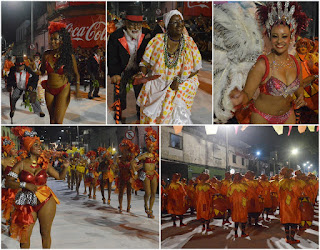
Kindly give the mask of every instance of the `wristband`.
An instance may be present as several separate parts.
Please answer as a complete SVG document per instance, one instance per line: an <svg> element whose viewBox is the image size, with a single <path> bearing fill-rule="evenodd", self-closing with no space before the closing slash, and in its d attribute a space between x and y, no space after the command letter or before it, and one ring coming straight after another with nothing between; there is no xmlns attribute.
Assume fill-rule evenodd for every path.
<svg viewBox="0 0 320 250"><path fill-rule="evenodd" d="M10 171L7 175L14 178L14 179L18 179L18 174L12 171Z"/></svg>
<svg viewBox="0 0 320 250"><path fill-rule="evenodd" d="M21 187L19 188L25 188L26 186L26 182L20 182L19 186Z"/></svg>

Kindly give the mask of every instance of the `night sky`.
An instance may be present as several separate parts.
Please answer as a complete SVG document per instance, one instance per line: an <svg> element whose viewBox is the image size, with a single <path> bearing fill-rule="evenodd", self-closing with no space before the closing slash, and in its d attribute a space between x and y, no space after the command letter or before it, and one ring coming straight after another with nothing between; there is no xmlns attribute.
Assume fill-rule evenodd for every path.
<svg viewBox="0 0 320 250"><path fill-rule="evenodd" d="M6 40L8 45L9 44L15 41L16 30L24 20L30 20L31 10L31 1L1 1L1 17L2 35ZM40 2L34 1L34 22L39 17L46 12L46 2Z"/></svg>

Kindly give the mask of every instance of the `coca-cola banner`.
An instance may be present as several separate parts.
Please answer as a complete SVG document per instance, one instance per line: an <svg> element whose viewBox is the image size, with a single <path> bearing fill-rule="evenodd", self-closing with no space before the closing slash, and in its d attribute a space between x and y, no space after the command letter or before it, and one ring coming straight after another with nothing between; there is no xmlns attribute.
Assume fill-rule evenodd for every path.
<svg viewBox="0 0 320 250"><path fill-rule="evenodd" d="M204 16L212 16L212 2L184 2L184 8L183 12L184 16L198 16L201 14Z"/></svg>
<svg viewBox="0 0 320 250"><path fill-rule="evenodd" d="M93 15L91 16L80 16L72 18L68 18L61 21L67 24L67 29L71 36L73 48L80 46L84 48L93 47L97 45L100 47L106 47L106 15Z"/></svg>

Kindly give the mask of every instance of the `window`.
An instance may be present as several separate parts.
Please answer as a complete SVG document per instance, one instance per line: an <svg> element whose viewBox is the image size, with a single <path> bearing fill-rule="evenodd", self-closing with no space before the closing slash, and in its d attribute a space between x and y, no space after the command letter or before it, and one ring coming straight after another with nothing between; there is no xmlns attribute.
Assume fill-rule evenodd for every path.
<svg viewBox="0 0 320 250"><path fill-rule="evenodd" d="M183 149L182 136L177 135L170 133L170 144L169 146L173 148L175 148L181 150Z"/></svg>
<svg viewBox="0 0 320 250"><path fill-rule="evenodd" d="M242 163L243 167L245 165L245 161L243 157L242 159Z"/></svg>
<svg viewBox="0 0 320 250"><path fill-rule="evenodd" d="M233 155L233 163L236 163L236 155Z"/></svg>

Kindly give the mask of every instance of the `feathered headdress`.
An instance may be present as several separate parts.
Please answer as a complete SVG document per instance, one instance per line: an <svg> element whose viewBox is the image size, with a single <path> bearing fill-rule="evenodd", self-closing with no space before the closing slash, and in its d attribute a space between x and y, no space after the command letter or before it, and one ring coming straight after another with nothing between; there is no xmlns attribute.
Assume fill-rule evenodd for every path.
<svg viewBox="0 0 320 250"><path fill-rule="evenodd" d="M56 32L59 32L61 29L66 28L66 24L61 22L50 22L50 24L48 28L49 33L50 35Z"/></svg>
<svg viewBox="0 0 320 250"><path fill-rule="evenodd" d="M106 148L102 147L98 147L97 152L98 150L98 155L101 156L105 154L106 154L107 150Z"/></svg>
<svg viewBox="0 0 320 250"><path fill-rule="evenodd" d="M7 137L2 137L2 151L9 155L10 155L10 151L15 147L15 143L10 139L12 138L5 136Z"/></svg>
<svg viewBox="0 0 320 250"><path fill-rule="evenodd" d="M95 151L92 150L90 151L85 155L89 158L94 158L95 160L97 153Z"/></svg>
<svg viewBox="0 0 320 250"><path fill-rule="evenodd" d="M11 130L15 135L19 137L19 138L22 142L23 148L28 152L30 152L30 150L33 144L37 141L39 141L40 144L40 138L36 136L38 134L29 127L19 126L11 129Z"/></svg>
<svg viewBox="0 0 320 250"><path fill-rule="evenodd" d="M121 143L119 145L119 150L122 152L126 149L130 150L128 151L136 155L140 154L139 153L139 146L135 144L131 141L127 139L123 139Z"/></svg>
<svg viewBox="0 0 320 250"><path fill-rule="evenodd" d="M18 156L15 158L19 161L20 161L26 158L28 155L26 150L20 149L17 153Z"/></svg>
<svg viewBox="0 0 320 250"><path fill-rule="evenodd" d="M145 136L145 139L147 147L149 147L149 145L153 144L154 146L154 150L157 150L158 148L158 134L154 129L153 131L152 127L149 127L145 128L146 133L147 132Z"/></svg>
<svg viewBox="0 0 320 250"><path fill-rule="evenodd" d="M310 20L307 16L302 10L301 6L295 2L270 2L266 5L260 5L257 12L259 19L261 23L266 29L266 33L270 38L271 34L271 30L273 26L279 24L288 25L290 29L291 34L291 38L295 38L295 36L300 34L301 31L306 29Z"/></svg>

